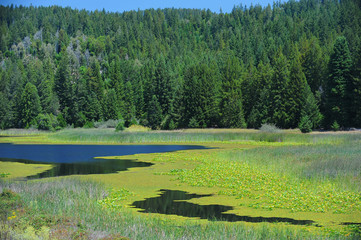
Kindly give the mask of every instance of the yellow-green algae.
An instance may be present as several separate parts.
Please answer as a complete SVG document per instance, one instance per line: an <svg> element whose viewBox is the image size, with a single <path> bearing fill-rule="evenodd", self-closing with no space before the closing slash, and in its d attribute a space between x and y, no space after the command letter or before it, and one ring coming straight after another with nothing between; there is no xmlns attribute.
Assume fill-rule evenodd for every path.
<svg viewBox="0 0 361 240"><path fill-rule="evenodd" d="M216 154L223 151L241 151L260 146L284 146L286 143L272 143L249 141L196 143L213 149L193 150L182 151L167 153L141 154L129 156L114 157L120 159L128 159L151 162L155 165L145 168L132 168L127 171L113 174L102 174L82 176L80 178L96 180L106 184L115 194L109 196L115 205L128 206L134 201L140 200L158 195L160 189L182 190L193 193L206 194L214 194L213 196L190 200L190 202L201 204L220 204L235 207L229 212L240 215L270 217L284 217L302 220L312 220L323 227L322 231L347 231L339 224L343 222L361 222L360 193L342 191L328 182L320 186L313 186L306 182L299 182L291 176L282 176L248 164L230 162ZM0 164L1 171L11 173L12 177L27 176L49 169L50 165L44 165L42 169L37 169L28 164L14 165L16 163L5 163L11 166L3 169ZM70 143L70 141L58 141L48 138L48 134L28 137L1 138L1 142L26 143ZM314 226L292 226L296 228L301 228L312 232L319 233L321 229ZM161 216L165 219L179 221L190 221L189 218L174 216ZM132 192L124 197L117 199L117 191ZM160 214L143 214L147 217L158 216ZM297 145L300 143L287 143L287 145ZM109 143L99 141L94 143L102 144ZM206 220L199 221L206 224ZM180 144L171 142L167 144ZM334 198L337 202L331 202ZM193 144L188 142L183 144ZM37 163L36 167L40 167ZM258 224L248 223L252 225Z"/></svg>
<svg viewBox="0 0 361 240"><path fill-rule="evenodd" d="M1 162L0 160L0 172L2 173L6 173L10 174L5 178L9 179L27 177L25 176L35 175L42 172L46 171L52 168L52 166L48 164L27 164L15 162Z"/></svg>

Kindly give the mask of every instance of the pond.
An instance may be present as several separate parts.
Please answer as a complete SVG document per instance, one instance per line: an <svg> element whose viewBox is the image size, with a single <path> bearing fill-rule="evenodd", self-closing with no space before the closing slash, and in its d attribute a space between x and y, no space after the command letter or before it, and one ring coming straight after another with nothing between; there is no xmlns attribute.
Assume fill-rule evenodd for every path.
<svg viewBox="0 0 361 240"><path fill-rule="evenodd" d="M115 173L119 171L124 171L133 167L147 167L154 164L143 162L130 160L108 159L100 159L94 157L119 156L130 155L144 153L158 153L182 150L199 149L206 149L202 146L188 145L64 145L36 144L32 145L28 144L14 144L2 143L0 146L0 161L6 161L19 162L29 164L53 164L53 168L39 174L27 177L28 179L83 174L98 174Z"/></svg>

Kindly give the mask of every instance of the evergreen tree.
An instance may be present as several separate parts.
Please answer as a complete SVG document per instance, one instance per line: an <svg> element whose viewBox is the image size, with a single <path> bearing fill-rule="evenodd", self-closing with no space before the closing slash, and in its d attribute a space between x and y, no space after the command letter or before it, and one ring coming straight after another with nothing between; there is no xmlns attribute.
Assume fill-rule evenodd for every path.
<svg viewBox="0 0 361 240"><path fill-rule="evenodd" d="M147 116L148 114L148 122L152 129L158 129L160 126L162 118L162 110L158 100L156 96L154 94L151 101L149 104L148 111Z"/></svg>
<svg viewBox="0 0 361 240"><path fill-rule="evenodd" d="M341 127L350 127L350 110L351 104L352 78L351 74L352 62L346 38L342 36L337 38L334 45L333 52L331 55L328 68L329 74L326 85L326 105L327 109L325 122L328 127L336 121Z"/></svg>
<svg viewBox="0 0 361 240"><path fill-rule="evenodd" d="M125 93L124 97L125 109L125 113L124 118L126 122L126 126L129 125L129 124L134 117L135 119L136 108L135 110L134 98L134 94L133 87L130 81L128 81L125 85Z"/></svg>
<svg viewBox="0 0 361 240"><path fill-rule="evenodd" d="M304 89L303 94L303 100L301 110L301 116L299 124L301 124L301 122L306 123L308 128L315 129L319 128L322 119L322 115L319 110L318 104L312 92L310 87L307 84Z"/></svg>
<svg viewBox="0 0 361 240"><path fill-rule="evenodd" d="M51 60L47 57L44 61L44 78L41 82L39 86L39 94L42 108L44 112L45 113L52 114L56 114L59 107L59 103L56 95L54 92L54 69L52 65Z"/></svg>
<svg viewBox="0 0 361 240"><path fill-rule="evenodd" d="M121 118L121 114L120 114L118 105L117 104L117 98L116 93L114 89L109 89L105 97L104 106L104 120L108 120L111 119L115 120Z"/></svg>
<svg viewBox="0 0 361 240"><path fill-rule="evenodd" d="M76 112L74 108L74 102L73 100L74 94L72 86L72 81L69 68L69 60L66 51L63 50L61 60L57 69L55 76L55 86L54 88L59 100L59 109L63 114L65 119L68 123L72 123Z"/></svg>
<svg viewBox="0 0 361 240"><path fill-rule="evenodd" d="M293 128L297 127L299 122L301 118L301 110L303 106L304 102L304 94L307 82L306 83L306 78L302 70L300 59L300 54L298 50L297 46L293 46L291 55L290 70L290 81L288 85L287 108L287 113L290 117L290 121L289 126Z"/></svg>
<svg viewBox="0 0 361 240"><path fill-rule="evenodd" d="M352 126L357 127L361 127L361 74L361 46L360 42L355 51L354 58L353 72L352 91L352 97L351 95L352 100L350 117Z"/></svg>
<svg viewBox="0 0 361 240"><path fill-rule="evenodd" d="M22 127L26 127L26 128L30 127L32 123L40 112L42 111L40 101L36 87L31 83L30 82L26 84L26 85L21 96L19 114L22 121Z"/></svg>
<svg viewBox="0 0 361 240"><path fill-rule="evenodd" d="M279 49L274 59L274 69L273 67L274 72L271 85L270 92L270 100L272 104L270 107L270 111L271 115L270 119L272 123L273 123L279 127L284 128L289 128L291 125L291 118L287 111L288 109L288 98L290 95L288 91L288 87L290 79L289 65L287 59L283 54L281 49Z"/></svg>
<svg viewBox="0 0 361 240"><path fill-rule="evenodd" d="M272 103L270 100L270 93L271 83L273 75L273 70L270 64L265 64L261 61L258 66L253 82L251 86L254 90L254 98L251 104L251 110L247 118L249 127L258 128L263 124L270 122L270 108Z"/></svg>
<svg viewBox="0 0 361 240"><path fill-rule="evenodd" d="M223 74L222 89L220 105L221 121L221 127L231 127L235 128L246 127L245 118L244 120L243 110L241 88L241 73L240 64L238 60L233 56L228 56Z"/></svg>
<svg viewBox="0 0 361 240"><path fill-rule="evenodd" d="M184 78L184 85L183 104L184 108L183 121L184 125L188 126L191 121L196 123L201 127L212 127L218 125L219 87L219 80L217 74L217 67L211 63L209 67L206 64L202 63L190 67L186 72Z"/></svg>

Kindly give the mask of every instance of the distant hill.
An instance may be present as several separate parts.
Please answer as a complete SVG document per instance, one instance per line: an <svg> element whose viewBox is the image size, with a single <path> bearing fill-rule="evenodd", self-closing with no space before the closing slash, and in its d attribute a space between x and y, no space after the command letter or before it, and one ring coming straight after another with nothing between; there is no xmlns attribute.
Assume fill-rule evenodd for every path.
<svg viewBox="0 0 361 240"><path fill-rule="evenodd" d="M33 126L42 129L59 129L67 125L92 127L95 122L122 119L127 126L135 123L158 129L169 129L193 127L243 127L258 128L264 123L272 123L282 128L301 128L307 131L317 128L338 128L361 127L361 3L357 0L294 0L284 3L276 3L272 6L235 7L231 13L214 13L208 10L178 9L163 9L114 13L99 11L90 12L55 6L47 7L0 6L0 128L24 128Z"/></svg>

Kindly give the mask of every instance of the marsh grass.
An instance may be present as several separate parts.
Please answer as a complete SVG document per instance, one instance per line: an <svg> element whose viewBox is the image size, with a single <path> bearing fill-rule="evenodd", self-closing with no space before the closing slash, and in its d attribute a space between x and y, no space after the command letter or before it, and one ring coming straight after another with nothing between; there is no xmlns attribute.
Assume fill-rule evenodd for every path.
<svg viewBox="0 0 361 240"><path fill-rule="evenodd" d="M18 231L28 232L37 237L48 233L49 238L43 237L42 239L62 238L95 239L124 239L128 238L133 239L248 239L322 239L326 237L309 233L303 229L297 229L282 225L270 225L265 223L254 225L248 225L241 223L228 223L192 221L176 221L163 217L139 215L126 208L115 211L105 209L96 202L108 195L103 189L103 186L93 182L78 180L74 178L59 179L42 181L20 182L0 181L0 192L9 189L19 195L27 212L20 216L16 224L9 222L2 222L0 227L2 230L7 229L8 239L14 236L21 236ZM342 235L336 233L335 238L344 239Z"/></svg>
<svg viewBox="0 0 361 240"><path fill-rule="evenodd" d="M29 128L31 129L14 129L0 130L0 136L21 136L38 135L42 135L46 134L46 135L50 133L49 131L45 131L36 129Z"/></svg>
<svg viewBox="0 0 361 240"><path fill-rule="evenodd" d="M360 144L357 140L351 141L349 138L346 143L338 144L319 144L302 146L281 146L276 148L262 147L255 149L250 149L246 151L238 151L224 152L220 153L220 157L224 159L230 159L238 162L251 164L257 166L257 168L275 172L285 175L292 175L311 180L315 183L322 181L330 181L338 184L341 188L361 192L361 149Z"/></svg>
<svg viewBox="0 0 361 240"><path fill-rule="evenodd" d="M187 130L165 131L151 131L141 132L133 131L129 132L125 131L121 132L116 132L112 129L67 129L48 135L48 140L56 142L76 142L109 143L195 143L206 142L240 142L244 141L263 142L274 142L306 144L338 144L348 142L352 142L358 140L361 144L361 133L349 134L345 133L345 134L324 133L320 134L304 134L296 133L293 131L284 131L275 133L255 130L237 130L231 131L224 129L201 130L201 129L191 131Z"/></svg>

